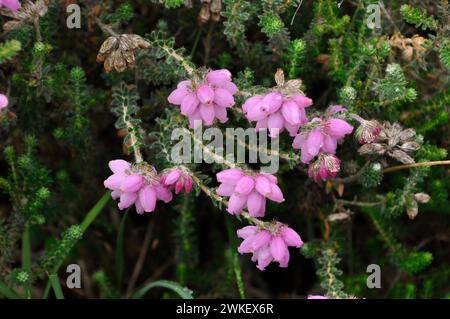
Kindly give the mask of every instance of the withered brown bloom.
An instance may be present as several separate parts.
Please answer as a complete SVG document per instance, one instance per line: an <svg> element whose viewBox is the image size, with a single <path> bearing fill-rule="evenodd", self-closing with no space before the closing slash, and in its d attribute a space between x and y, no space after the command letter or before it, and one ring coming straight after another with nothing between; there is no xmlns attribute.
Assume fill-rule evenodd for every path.
<svg viewBox="0 0 450 319"><path fill-rule="evenodd" d="M202 7L201 8L198 15L198 19L200 23L206 23L210 20L214 21L216 22L220 20L220 15L222 7L222 0L201 0Z"/></svg>
<svg viewBox="0 0 450 319"><path fill-rule="evenodd" d="M425 44L426 39L424 37L417 35L417 34L410 38L405 37L397 31L389 40L390 46L400 50L402 57L405 61L410 62L415 55L415 60L421 61L421 54L427 51Z"/></svg>
<svg viewBox="0 0 450 319"><path fill-rule="evenodd" d="M419 212L419 208L418 203L423 204L428 203L431 198L428 194L424 193L416 193L412 198L408 206L406 211L409 218L412 220L417 216Z"/></svg>
<svg viewBox="0 0 450 319"><path fill-rule="evenodd" d="M97 56L97 62L104 62L104 67L106 72L111 72L114 68L118 73L124 72L126 68L133 68L135 65L135 50L139 48L147 48L151 45L147 41L140 36L135 34L124 34L116 36L111 36L105 40L101 46Z"/></svg>
<svg viewBox="0 0 450 319"><path fill-rule="evenodd" d="M383 155L387 155L405 164L409 164L414 163L414 159L409 155L411 154L420 148L420 144L416 142L416 132L413 128L404 129L399 123L394 123L384 122L382 126L381 131L375 143L366 144L360 147L358 151L361 155L376 154Z"/></svg>
<svg viewBox="0 0 450 319"><path fill-rule="evenodd" d="M9 10L3 9L0 10L1 15L9 17L13 19L7 22L3 25L3 30L8 31L13 30L21 26L22 24L36 21L47 13L49 1L47 0L39 0L34 2L28 1L22 3L20 8L17 12L13 12Z"/></svg>

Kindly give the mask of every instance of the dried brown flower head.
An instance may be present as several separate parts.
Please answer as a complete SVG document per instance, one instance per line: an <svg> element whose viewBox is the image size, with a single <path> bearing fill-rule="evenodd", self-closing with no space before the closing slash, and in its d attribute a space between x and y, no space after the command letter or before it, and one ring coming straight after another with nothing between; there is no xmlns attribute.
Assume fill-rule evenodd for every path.
<svg viewBox="0 0 450 319"><path fill-rule="evenodd" d="M147 48L151 45L139 35L131 34L124 34L116 36L111 36L105 40L100 48L97 58L97 62L104 62L104 67L106 72L110 72L114 68L118 73L124 72L126 68L133 68L135 65L135 50L139 48Z"/></svg>
<svg viewBox="0 0 450 319"><path fill-rule="evenodd" d="M198 19L200 23L207 23L211 18L211 20L216 22L220 20L220 15L222 8L222 0L201 0L202 7L201 8L198 15Z"/></svg>
<svg viewBox="0 0 450 319"><path fill-rule="evenodd" d="M48 10L49 0L39 0L34 2L28 1L21 4L21 6L17 12L13 12L9 10L3 9L0 10L1 15L9 17L13 19L7 22L2 26L5 31L9 31L17 28L21 26L22 24L35 21L46 14Z"/></svg>
<svg viewBox="0 0 450 319"><path fill-rule="evenodd" d="M424 204L428 202L431 198L428 194L424 193L416 193L412 198L406 210L408 217L412 220L418 215L419 211L418 204Z"/></svg>
<svg viewBox="0 0 450 319"><path fill-rule="evenodd" d="M294 79L286 81L285 80L284 71L281 69L277 69L276 73L275 73L274 77L276 84L277 84L276 89L285 95L294 94L300 94L304 95L304 94L301 89L302 83L303 83L301 79Z"/></svg>
<svg viewBox="0 0 450 319"><path fill-rule="evenodd" d="M391 46L400 50L403 59L408 62L412 61L415 52L415 59L419 61L421 60L421 53L423 53L427 50L424 46L426 40L423 36L415 35L411 38L405 38L401 33L397 32L388 40Z"/></svg>
<svg viewBox="0 0 450 319"><path fill-rule="evenodd" d="M375 143L366 144L360 147L358 151L361 155L374 154L387 155L405 164L409 164L414 163L414 159L409 155L420 148L420 144L416 142L416 132L413 128L403 129L401 125L397 123L384 122L382 126L381 131Z"/></svg>

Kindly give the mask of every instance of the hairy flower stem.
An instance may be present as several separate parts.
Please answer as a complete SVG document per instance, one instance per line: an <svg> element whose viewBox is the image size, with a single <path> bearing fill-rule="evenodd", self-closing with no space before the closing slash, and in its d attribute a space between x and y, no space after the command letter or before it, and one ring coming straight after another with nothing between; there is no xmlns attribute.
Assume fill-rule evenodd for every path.
<svg viewBox="0 0 450 319"><path fill-rule="evenodd" d="M394 166L386 168L383 171L384 173L388 173L410 168L421 167L426 167L442 165L450 165L450 160L446 160L444 161L438 161L422 162L409 164Z"/></svg>
<svg viewBox="0 0 450 319"><path fill-rule="evenodd" d="M143 161L141 150L140 151L138 140L135 133L135 128L132 124L128 119L129 118L128 113L128 108L125 104L121 106L123 110L122 117L123 120L126 125L127 130L130 135L130 143L133 150L134 155L136 164L137 163L139 163Z"/></svg>
<svg viewBox="0 0 450 319"><path fill-rule="evenodd" d="M195 184L209 197L213 199L213 200L222 204L227 205L228 201L222 197L218 195L211 189L201 182L201 180L191 171L186 167L184 167L185 170L189 172L190 176ZM262 221L257 218L250 216L248 212L244 211L242 211L240 216L241 216L248 220L250 223L255 225L263 229L267 228L267 227L269 223Z"/></svg>
<svg viewBox="0 0 450 319"><path fill-rule="evenodd" d="M111 36L118 36L118 35L110 26L103 24L99 18L97 17L95 17L94 20L95 22L103 32Z"/></svg>

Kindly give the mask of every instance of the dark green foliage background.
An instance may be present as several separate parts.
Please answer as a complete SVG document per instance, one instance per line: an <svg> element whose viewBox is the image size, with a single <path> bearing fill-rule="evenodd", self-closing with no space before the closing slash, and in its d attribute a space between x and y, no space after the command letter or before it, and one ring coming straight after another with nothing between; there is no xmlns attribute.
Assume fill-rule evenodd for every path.
<svg viewBox="0 0 450 319"><path fill-rule="evenodd" d="M450 292L449 239L449 166L410 169L383 175L367 168L355 183L345 185L344 198L364 202L386 199L385 205L372 207L347 206L353 211L349 222L324 224L324 220L333 210L332 198L324 186L313 183L296 163L293 169L283 161L278 175L286 200L282 205L269 205L267 220L275 218L292 226L307 244L300 250L291 250L290 268L282 269L272 264L264 273L256 269L248 256L237 256L235 229L245 225L212 205L204 194L177 197L171 204L161 204L154 213L139 216L131 209L123 224L123 256L117 254L117 238L123 214L111 200L86 232L78 226L91 208L104 194L103 180L109 175L108 160L119 158L132 159L124 153L123 136L115 127L113 87L117 95L130 97L142 148L145 159L161 170L169 165L160 155L160 142L171 138L165 127L179 123L178 109L165 100L177 82L187 76L185 70L159 48L166 45L197 67L226 68L232 72L241 90L274 86L273 73L281 67L289 79L300 78L304 81L305 93L314 100L314 110L324 110L329 104L340 103L367 119L396 122L415 129L425 143L415 155L416 162L446 160L449 143L449 109L448 76L450 64L448 1L385 1L381 14L381 29L367 28L367 6L378 1L367 0L343 1L322 0L308 1L266 0L257 1L223 0L220 22L198 23L200 1L193 1L193 8L185 7L182 1L82 1L82 29L67 29L64 1L51 0L47 14L39 21L42 40L37 39L34 25L27 23L3 36L0 57L1 92L8 92L10 104L0 123L0 188L0 281L20 293L29 290L32 297L45 295L48 277L55 265L77 263L83 270L83 289L63 289L66 298L109 298L128 297L142 284L160 279L172 280L192 290L196 298L235 297L273 298L303 298L309 294L326 293L334 297L389 298L447 298ZM136 69L107 74L96 60L97 51L106 37L95 23L94 14L119 33L136 33L150 40L153 49L139 51ZM357 154L357 143L349 139L338 150L343 163L341 176L354 175L367 160ZM417 35L425 38L425 51L413 50L412 56L404 58L403 51L390 45L389 38L397 32L407 39ZM419 215L413 220L407 219L406 210L413 193L424 192L431 196L430 202L419 206ZM382 271L382 289L368 289L366 267L373 263L380 264ZM24 268L21 239L27 228L31 239L31 266ZM133 273L147 233L149 246L136 278ZM248 127L249 123L232 113L228 126ZM154 298L177 296L164 290L153 290L145 296ZM202 164L195 169L211 177L218 168ZM284 150L290 151L291 138L284 136L281 143ZM63 266L59 272L62 284L66 275ZM389 166L400 164L391 159L384 159ZM122 82L133 86L125 93ZM239 288L238 274L242 275L243 287Z"/></svg>

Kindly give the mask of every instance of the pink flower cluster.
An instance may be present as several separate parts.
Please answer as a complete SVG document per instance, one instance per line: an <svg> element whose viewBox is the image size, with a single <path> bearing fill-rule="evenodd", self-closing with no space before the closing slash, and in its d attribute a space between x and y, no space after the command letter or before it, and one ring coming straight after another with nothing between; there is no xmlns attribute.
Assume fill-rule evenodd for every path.
<svg viewBox="0 0 450 319"><path fill-rule="evenodd" d="M286 128L292 137L296 135L301 125L308 122L305 109L312 105L312 99L300 94L284 95L280 92L275 91L262 95L257 95L250 98L243 104L242 108L248 121L256 121L256 132L264 129L268 129L270 137L275 138Z"/></svg>
<svg viewBox="0 0 450 319"><path fill-rule="evenodd" d="M306 298L309 299L317 299L321 300L325 299L329 299L328 297L321 295L310 295Z"/></svg>
<svg viewBox="0 0 450 319"><path fill-rule="evenodd" d="M114 174L104 181L104 186L112 191L112 199L120 198L118 208L122 210L127 208L134 204L139 215L145 212L154 212L157 200L161 200L167 203L172 200L172 193L168 187L160 183L156 170L150 165L146 163L140 163L133 166L128 162L124 160L114 160L109 162L109 167Z"/></svg>
<svg viewBox="0 0 450 319"><path fill-rule="evenodd" d="M290 257L288 247L290 246L300 248L303 244L303 242L297 233L286 225L278 222L276 222L268 229L262 229L256 226L247 226L240 229L237 232L238 237L244 239L238 248L239 253L253 253L252 261L257 262L257 268L263 270L273 261L278 262L280 267L287 267Z"/></svg>
<svg viewBox="0 0 450 319"><path fill-rule="evenodd" d="M227 109L235 104L233 95L238 91L237 87L232 81L231 73L225 69L221 69L208 72L202 80L186 80L179 83L174 91L172 91L168 98L169 102L176 105L180 105L181 113L189 118L189 127L194 128L197 122L209 126L213 124L216 117L222 123L228 122Z"/></svg>
<svg viewBox="0 0 450 319"><path fill-rule="evenodd" d="M335 155L338 143L347 135L353 131L353 126L342 119L334 117L338 112L344 111L344 107L336 105L329 108L324 117L312 119L310 123L311 129L299 133L295 138L292 145L296 149L301 149L301 161L308 165L315 157L319 157L317 161L310 165L308 172L310 177L317 181L321 179L325 181L329 177L334 178L340 169L340 161Z"/></svg>
<svg viewBox="0 0 450 319"><path fill-rule="evenodd" d="M333 154L321 153L318 158L315 162L310 164L308 170L308 176L318 182L321 180L326 181L328 177L335 178L337 174L340 170L340 160Z"/></svg>
<svg viewBox="0 0 450 319"><path fill-rule="evenodd" d="M187 172L180 168L175 167L167 171L162 174L160 179L160 183L170 188L170 189L174 189L176 194L180 193L180 191L184 188L185 193L189 193L192 187L192 182L191 178Z"/></svg>
<svg viewBox="0 0 450 319"><path fill-rule="evenodd" d="M9 102L8 97L6 95L2 94L0 94L0 111L1 111L8 106Z"/></svg>
<svg viewBox="0 0 450 319"><path fill-rule="evenodd" d="M267 173L249 174L239 169L232 168L224 170L216 174L217 179L221 184L217 190L217 194L221 196L230 196L227 211L231 214L236 215L240 213L243 209L247 208L251 217L262 217L265 215L266 199L281 203L284 199L281 189L277 186L277 180L275 176Z"/></svg>
<svg viewBox="0 0 450 319"><path fill-rule="evenodd" d="M13 12L17 12L20 7L21 6L19 1L17 0L0 0L0 8L4 6L5 7L6 7Z"/></svg>
<svg viewBox="0 0 450 319"><path fill-rule="evenodd" d="M344 138L345 135L350 134L353 130L353 126L348 123L344 120L327 116L323 118L315 118L311 121L311 125L315 128L307 132L300 132L295 138L292 145L296 149L301 149L301 161L306 164L307 164L315 157L324 152L332 154L336 152L338 140L339 141ZM331 112L330 115L337 113L335 112Z"/></svg>

